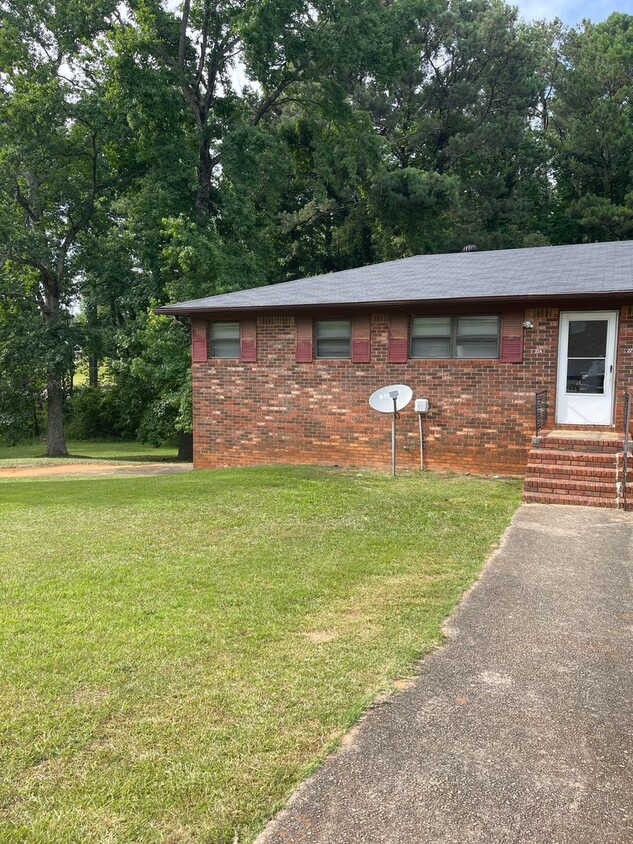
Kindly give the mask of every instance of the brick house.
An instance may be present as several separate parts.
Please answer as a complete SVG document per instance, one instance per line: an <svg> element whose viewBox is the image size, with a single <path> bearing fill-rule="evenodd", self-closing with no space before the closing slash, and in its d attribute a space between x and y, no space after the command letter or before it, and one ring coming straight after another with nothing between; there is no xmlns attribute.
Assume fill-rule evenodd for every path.
<svg viewBox="0 0 633 844"><path fill-rule="evenodd" d="M306 463L387 468L390 463L388 420L368 408L369 394L388 383L405 383L431 404L424 421L425 463L431 469L527 475L526 497L536 500L586 501L589 497L610 507L622 496L620 469L624 423L624 395L633 384L633 241L483 252L417 256L376 265L165 306L156 312L192 318L195 467L211 467L279 463ZM419 466L418 420L412 403L401 414L398 431L399 466ZM547 424L534 440L536 393L548 402Z"/></svg>

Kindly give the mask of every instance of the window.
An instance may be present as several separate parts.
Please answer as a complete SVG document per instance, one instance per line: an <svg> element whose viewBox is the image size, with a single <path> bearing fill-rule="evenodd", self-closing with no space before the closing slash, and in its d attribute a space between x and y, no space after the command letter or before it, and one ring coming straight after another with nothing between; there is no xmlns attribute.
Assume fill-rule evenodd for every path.
<svg viewBox="0 0 633 844"><path fill-rule="evenodd" d="M455 349L455 358L497 358L499 353L498 347L499 343L499 320L497 316L466 316L457 318Z"/></svg>
<svg viewBox="0 0 633 844"><path fill-rule="evenodd" d="M497 358L499 354L499 316L480 316L413 317L411 325L411 358L479 358L484 359Z"/></svg>
<svg viewBox="0 0 633 844"><path fill-rule="evenodd" d="M416 317L412 319L411 336L411 357L420 358L446 358L451 357L451 317Z"/></svg>
<svg viewBox="0 0 633 844"><path fill-rule="evenodd" d="M210 356L213 358L240 358L240 322L210 322Z"/></svg>
<svg viewBox="0 0 633 844"><path fill-rule="evenodd" d="M327 320L317 320L315 329L316 347L316 358L351 358L351 320L329 319Z"/></svg>

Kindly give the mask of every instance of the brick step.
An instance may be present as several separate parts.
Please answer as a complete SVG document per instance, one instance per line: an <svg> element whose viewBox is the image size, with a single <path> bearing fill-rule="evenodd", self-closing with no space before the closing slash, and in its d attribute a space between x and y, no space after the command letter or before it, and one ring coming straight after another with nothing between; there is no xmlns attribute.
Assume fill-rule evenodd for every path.
<svg viewBox="0 0 633 844"><path fill-rule="evenodd" d="M578 465L611 467L616 465L616 452L608 453L590 453L581 451L559 450L550 449L532 448L528 455L528 460L530 464L565 465Z"/></svg>
<svg viewBox="0 0 633 844"><path fill-rule="evenodd" d="M569 505L599 507L615 509L619 508L629 510L633 509L633 503L629 503L624 507L614 498L597 498L580 495L562 495L558 493L530 492L526 490L523 494L522 500L527 503L544 503Z"/></svg>
<svg viewBox="0 0 633 844"><path fill-rule="evenodd" d="M609 466L605 466L593 464L589 466L575 463L569 464L534 463L528 463L526 477L547 477L588 479L611 481L615 483L618 473L615 465Z"/></svg>
<svg viewBox="0 0 633 844"><path fill-rule="evenodd" d="M532 492L542 492L554 494L560 494L581 495L594 498L608 498L617 496L617 489L615 481L604 482L588 480L564 479L533 477L524 480L524 490ZM633 483L627 483L627 494L633 501Z"/></svg>
<svg viewBox="0 0 633 844"><path fill-rule="evenodd" d="M623 440L600 440L588 438L584 439L560 437L550 436L540 438L534 446L540 449L552 450L559 450L594 453L615 453L623 450Z"/></svg>

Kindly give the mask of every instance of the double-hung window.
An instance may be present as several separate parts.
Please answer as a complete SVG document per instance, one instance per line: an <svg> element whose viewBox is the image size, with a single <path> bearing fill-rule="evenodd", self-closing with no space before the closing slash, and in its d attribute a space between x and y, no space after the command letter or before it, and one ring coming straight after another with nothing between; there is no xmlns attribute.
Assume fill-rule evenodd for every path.
<svg viewBox="0 0 633 844"><path fill-rule="evenodd" d="M347 319L318 319L315 324L316 358L339 359L351 358L351 321Z"/></svg>
<svg viewBox="0 0 633 844"><path fill-rule="evenodd" d="M210 323L210 356L213 358L240 358L240 322L216 321Z"/></svg>
<svg viewBox="0 0 633 844"><path fill-rule="evenodd" d="M499 316L461 316L456 318L455 335L455 358L497 358L499 354Z"/></svg>
<svg viewBox="0 0 633 844"><path fill-rule="evenodd" d="M415 358L447 358L452 357L452 318L448 317L413 317L411 325L411 346L410 357Z"/></svg>
<svg viewBox="0 0 633 844"><path fill-rule="evenodd" d="M492 359L499 357L499 317L494 315L462 316L414 317L411 322L410 357L415 358L469 358Z"/></svg>

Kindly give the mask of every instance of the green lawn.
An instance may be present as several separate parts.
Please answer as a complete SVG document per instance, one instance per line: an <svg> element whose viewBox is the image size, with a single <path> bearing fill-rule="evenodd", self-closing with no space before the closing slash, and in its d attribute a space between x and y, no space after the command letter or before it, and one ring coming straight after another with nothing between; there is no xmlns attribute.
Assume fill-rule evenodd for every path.
<svg viewBox="0 0 633 844"><path fill-rule="evenodd" d="M71 441L67 441L67 448L73 462L110 461L132 462L141 461L153 462L176 459L178 449L174 446L161 446L157 448L151 445L137 442L96 440L90 441ZM45 458L46 443L42 441L34 441L13 446L0 446L0 468L56 465L68 462L68 458Z"/></svg>
<svg viewBox="0 0 633 844"><path fill-rule="evenodd" d="M11 843L124 842L247 842L374 697L410 670L414 660L440 640L440 623L475 576L505 528L520 498L518 481L404 474L395 480L376 473L282 467L217 471L147 478L59 480L0 483L0 650L0 842Z"/></svg>

